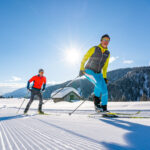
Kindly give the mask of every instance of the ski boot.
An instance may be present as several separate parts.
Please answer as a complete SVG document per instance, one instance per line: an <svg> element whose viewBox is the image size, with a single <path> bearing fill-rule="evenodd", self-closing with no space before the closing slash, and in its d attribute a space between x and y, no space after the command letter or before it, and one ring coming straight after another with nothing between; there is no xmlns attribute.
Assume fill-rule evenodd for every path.
<svg viewBox="0 0 150 150"><path fill-rule="evenodd" d="M102 111L100 112L109 113L109 111L107 109L107 105L101 105Z"/></svg>
<svg viewBox="0 0 150 150"><path fill-rule="evenodd" d="M93 99L95 107L95 111L98 112L102 111L102 108L100 104L101 101L99 97L94 96Z"/></svg>
<svg viewBox="0 0 150 150"><path fill-rule="evenodd" d="M24 115L28 115L26 110L25 112L24 110Z"/></svg>
<svg viewBox="0 0 150 150"><path fill-rule="evenodd" d="M39 110L38 113L42 115L46 114L42 111L40 110Z"/></svg>

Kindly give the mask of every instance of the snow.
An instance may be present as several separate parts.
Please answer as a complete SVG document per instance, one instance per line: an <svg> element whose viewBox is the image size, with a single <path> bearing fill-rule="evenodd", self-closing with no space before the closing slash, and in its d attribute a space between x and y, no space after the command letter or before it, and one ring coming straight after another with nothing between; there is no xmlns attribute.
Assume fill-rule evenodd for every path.
<svg viewBox="0 0 150 150"><path fill-rule="evenodd" d="M80 95L77 90L71 87L67 87L63 89L58 89L51 94L51 97L56 98L62 98L71 92L72 92L76 93L80 98ZM60 91L60 92L59 93L59 91ZM57 94L57 92L58 92L58 93ZM53 95L54 95L54 96L53 97Z"/></svg>
<svg viewBox="0 0 150 150"><path fill-rule="evenodd" d="M56 103L56 104L50 101L43 106L43 110L47 113L51 113L51 115L36 115L36 110L38 106L38 101L34 101L29 112L32 116L23 116L21 115L28 101L26 100L22 108L18 114L16 114L17 108L22 104L23 99L1 99L0 102L0 150L150 150L150 119L141 119L117 118L111 119L101 118L97 119L88 117L88 114L94 113L93 102L86 102L81 106L77 112L71 116L68 115L68 113L79 105L81 101L73 103L64 102ZM109 109L113 112L128 112L132 113L138 110L143 111L138 115L145 116L150 116L150 102L109 102Z"/></svg>

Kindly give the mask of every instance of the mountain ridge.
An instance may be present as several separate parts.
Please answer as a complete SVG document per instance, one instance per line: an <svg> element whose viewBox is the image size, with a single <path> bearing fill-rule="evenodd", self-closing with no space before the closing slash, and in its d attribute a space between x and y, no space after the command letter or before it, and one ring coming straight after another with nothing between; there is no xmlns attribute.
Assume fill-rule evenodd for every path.
<svg viewBox="0 0 150 150"><path fill-rule="evenodd" d="M144 96L145 99L149 99L150 97L150 69L149 65L144 67L124 68L122 68L110 71L107 74L109 82L108 86L109 100L110 101L139 101ZM87 98L91 95L94 89L94 85L91 83L85 78L75 80L72 84L68 85L78 90L82 97ZM46 89L45 93L43 93L44 100L50 98L51 93L56 90L60 88L62 88L68 84L71 80L70 80L63 83L49 86ZM25 97L26 94L27 96L27 92L26 88L22 88L13 92L5 94L4 96L6 97L10 96L17 97Z"/></svg>

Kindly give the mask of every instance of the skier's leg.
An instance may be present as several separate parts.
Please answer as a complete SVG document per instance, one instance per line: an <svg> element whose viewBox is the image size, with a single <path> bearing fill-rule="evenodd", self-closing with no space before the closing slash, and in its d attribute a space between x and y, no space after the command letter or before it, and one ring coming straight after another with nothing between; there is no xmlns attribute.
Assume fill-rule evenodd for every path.
<svg viewBox="0 0 150 150"><path fill-rule="evenodd" d="M101 73L100 73L96 75L95 78L96 80L94 92L96 101L95 100L95 105L96 107L95 106L96 111L102 111L102 108L100 103L101 103L102 88L102 82L100 77Z"/></svg>
<svg viewBox="0 0 150 150"><path fill-rule="evenodd" d="M87 69L85 72L85 75L87 79L95 85L94 92L94 93L96 97L100 97L100 96L102 92L102 86L101 75L103 74L99 73L95 73L91 70Z"/></svg>
<svg viewBox="0 0 150 150"><path fill-rule="evenodd" d="M101 95L101 90L102 92L101 86L101 84L98 78L96 85L95 83L94 93L96 97L100 97Z"/></svg>
<svg viewBox="0 0 150 150"><path fill-rule="evenodd" d="M32 103L34 99L35 94L34 91L31 91L31 95L30 100L27 105L24 111L24 113L27 113L28 109L29 111L30 106Z"/></svg>
<svg viewBox="0 0 150 150"><path fill-rule="evenodd" d="M102 75L101 74L102 87L102 91L101 104L104 111L107 111L108 95L108 93L107 86L104 79Z"/></svg>
<svg viewBox="0 0 150 150"><path fill-rule="evenodd" d="M95 85L96 84L96 80L94 76L95 76L95 74L92 70L88 69L86 69L85 73L85 77L91 82Z"/></svg>
<svg viewBox="0 0 150 150"><path fill-rule="evenodd" d="M38 93L39 101L39 106L38 111L41 112L42 112L42 108L43 100L41 92Z"/></svg>
<svg viewBox="0 0 150 150"><path fill-rule="evenodd" d="M87 79L95 85L94 91L94 95L93 99L94 103L97 108L100 108L100 93L101 95L100 81L99 74L94 73L92 70L88 70L87 68L85 75Z"/></svg>

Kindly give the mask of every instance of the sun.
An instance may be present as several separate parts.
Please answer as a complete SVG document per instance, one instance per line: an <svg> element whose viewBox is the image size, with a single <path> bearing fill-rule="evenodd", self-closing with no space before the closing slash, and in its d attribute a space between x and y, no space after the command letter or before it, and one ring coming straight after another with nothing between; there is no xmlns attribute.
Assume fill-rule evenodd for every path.
<svg viewBox="0 0 150 150"><path fill-rule="evenodd" d="M80 58L80 56L81 56L79 51L75 49L68 49L70 50L66 50L65 53L65 60L69 63L73 64L77 64L79 62Z"/></svg>

